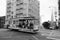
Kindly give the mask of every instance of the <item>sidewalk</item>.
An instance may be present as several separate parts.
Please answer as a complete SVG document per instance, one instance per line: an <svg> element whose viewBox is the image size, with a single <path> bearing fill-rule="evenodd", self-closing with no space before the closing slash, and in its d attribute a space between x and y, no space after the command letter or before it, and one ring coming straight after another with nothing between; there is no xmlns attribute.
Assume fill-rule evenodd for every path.
<svg viewBox="0 0 60 40"><path fill-rule="evenodd" d="M53 30L47 38L58 40L60 40L60 30Z"/></svg>
<svg viewBox="0 0 60 40"><path fill-rule="evenodd" d="M50 30L42 28L41 27L40 32L42 36L47 36L45 37L49 39L60 40L60 30Z"/></svg>

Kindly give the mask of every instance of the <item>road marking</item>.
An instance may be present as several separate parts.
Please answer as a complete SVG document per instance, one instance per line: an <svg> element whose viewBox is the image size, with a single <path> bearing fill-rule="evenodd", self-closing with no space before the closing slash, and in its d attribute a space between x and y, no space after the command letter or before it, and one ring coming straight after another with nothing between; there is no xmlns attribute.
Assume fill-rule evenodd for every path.
<svg viewBox="0 0 60 40"><path fill-rule="evenodd" d="M42 36L46 36L48 35L42 34L40 35Z"/></svg>
<svg viewBox="0 0 60 40"><path fill-rule="evenodd" d="M41 34L43 36L46 34Z"/></svg>
<svg viewBox="0 0 60 40"><path fill-rule="evenodd" d="M11 38L11 36L7 37L0 37L3 38Z"/></svg>
<svg viewBox="0 0 60 40"><path fill-rule="evenodd" d="M54 31L52 31L49 36L52 36L54 33Z"/></svg>
<svg viewBox="0 0 60 40"><path fill-rule="evenodd" d="M60 39L54 39L56 40L60 40Z"/></svg>
<svg viewBox="0 0 60 40"><path fill-rule="evenodd" d="M41 34L41 36L49 36L49 34Z"/></svg>
<svg viewBox="0 0 60 40"><path fill-rule="evenodd" d="M48 39L59 40L60 40L60 39L51 37L45 37Z"/></svg>
<svg viewBox="0 0 60 40"><path fill-rule="evenodd" d="M36 36L32 36L34 39L39 40Z"/></svg>
<svg viewBox="0 0 60 40"><path fill-rule="evenodd" d="M57 38L47 37L45 38L50 39L55 39Z"/></svg>

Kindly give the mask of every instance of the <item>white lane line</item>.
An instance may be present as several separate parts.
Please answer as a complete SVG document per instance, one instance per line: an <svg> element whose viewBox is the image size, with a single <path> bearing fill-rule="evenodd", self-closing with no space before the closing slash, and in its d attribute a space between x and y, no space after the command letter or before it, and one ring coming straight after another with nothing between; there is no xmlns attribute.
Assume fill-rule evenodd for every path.
<svg viewBox="0 0 60 40"><path fill-rule="evenodd" d="M55 39L57 38L47 37L45 38L50 39Z"/></svg>
<svg viewBox="0 0 60 40"><path fill-rule="evenodd" d="M41 36L49 36L49 34L41 34Z"/></svg>
<svg viewBox="0 0 60 40"><path fill-rule="evenodd" d="M55 35L54 34L54 32L52 31L49 36Z"/></svg>
<svg viewBox="0 0 60 40"><path fill-rule="evenodd" d="M47 37L45 38L49 39L60 40L59 38Z"/></svg>
<svg viewBox="0 0 60 40"><path fill-rule="evenodd" d="M42 34L40 35L42 36L46 36L48 35Z"/></svg>
<svg viewBox="0 0 60 40"><path fill-rule="evenodd" d="M46 34L41 34L43 36Z"/></svg>
<svg viewBox="0 0 60 40"><path fill-rule="evenodd" d="M56 38L49 37L45 37L48 39L59 40L60 40L60 39Z"/></svg>
<svg viewBox="0 0 60 40"><path fill-rule="evenodd" d="M36 36L32 36L34 39L39 40Z"/></svg>
<svg viewBox="0 0 60 40"><path fill-rule="evenodd" d="M60 39L54 39L56 40L60 40Z"/></svg>

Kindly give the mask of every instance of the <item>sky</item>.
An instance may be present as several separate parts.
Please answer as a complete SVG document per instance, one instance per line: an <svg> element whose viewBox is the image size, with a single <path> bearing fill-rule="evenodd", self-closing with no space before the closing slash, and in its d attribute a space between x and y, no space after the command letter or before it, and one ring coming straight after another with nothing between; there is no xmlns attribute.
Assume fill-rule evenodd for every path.
<svg viewBox="0 0 60 40"><path fill-rule="evenodd" d="M55 10L56 7L58 13L58 0L39 0L40 2L40 13L41 19L42 21L40 22L44 22L50 20L51 20L52 9L53 10Z"/></svg>
<svg viewBox="0 0 60 40"><path fill-rule="evenodd" d="M6 0L0 0L0 16L5 16L6 14Z"/></svg>
<svg viewBox="0 0 60 40"><path fill-rule="evenodd" d="M39 0L40 2L40 16L42 21L40 22L48 21L46 20L51 20L51 16L52 10L51 12L52 8L57 7L57 0ZM5 16L6 14L6 0L0 0L0 16ZM49 9L49 7L50 7L50 8ZM53 8L53 10L54 10L54 9Z"/></svg>

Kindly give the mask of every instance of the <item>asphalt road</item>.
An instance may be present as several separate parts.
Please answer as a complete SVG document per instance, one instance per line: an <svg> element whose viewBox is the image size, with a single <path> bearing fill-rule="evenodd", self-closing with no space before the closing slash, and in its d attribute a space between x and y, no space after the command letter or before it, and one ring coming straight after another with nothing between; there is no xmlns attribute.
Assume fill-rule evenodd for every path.
<svg viewBox="0 0 60 40"><path fill-rule="evenodd" d="M15 31L11 31L7 29L0 29L0 40L52 40L50 39L45 39L47 38L43 36L42 37L40 33L35 34L23 32Z"/></svg>

